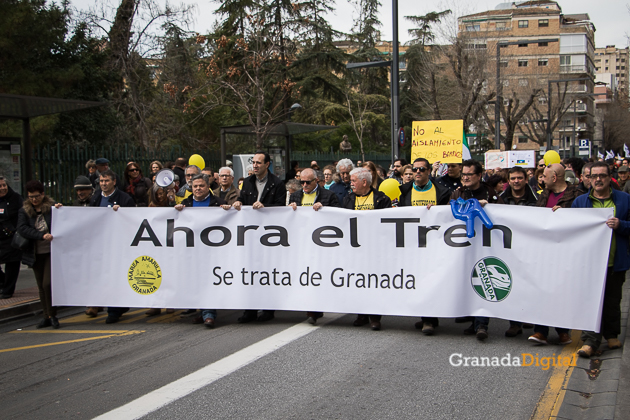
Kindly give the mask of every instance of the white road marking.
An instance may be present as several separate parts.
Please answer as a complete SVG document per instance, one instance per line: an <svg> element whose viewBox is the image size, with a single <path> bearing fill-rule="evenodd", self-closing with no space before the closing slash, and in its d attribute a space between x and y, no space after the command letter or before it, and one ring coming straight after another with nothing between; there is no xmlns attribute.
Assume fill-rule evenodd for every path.
<svg viewBox="0 0 630 420"><path fill-rule="evenodd" d="M318 325L314 326L304 322L296 325L249 346L233 354L211 364L178 380L164 386L120 407L95 418L101 420L137 419L147 415L216 381L244 367L290 343L317 330L320 327L347 314L330 314L318 320Z"/></svg>

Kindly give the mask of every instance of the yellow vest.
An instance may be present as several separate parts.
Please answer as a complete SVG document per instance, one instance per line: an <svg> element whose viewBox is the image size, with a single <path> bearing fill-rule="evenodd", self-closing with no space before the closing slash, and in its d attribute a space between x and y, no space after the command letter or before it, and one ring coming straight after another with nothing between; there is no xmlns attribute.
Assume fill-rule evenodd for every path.
<svg viewBox="0 0 630 420"><path fill-rule="evenodd" d="M418 191L412 186L411 206L426 206L429 204L436 205L437 203L436 190L435 185L432 185L430 189L426 191Z"/></svg>
<svg viewBox="0 0 630 420"><path fill-rule="evenodd" d="M370 192L370 194L366 196L362 197L356 196L355 201L355 210L373 210L374 208L374 201L373 192Z"/></svg>

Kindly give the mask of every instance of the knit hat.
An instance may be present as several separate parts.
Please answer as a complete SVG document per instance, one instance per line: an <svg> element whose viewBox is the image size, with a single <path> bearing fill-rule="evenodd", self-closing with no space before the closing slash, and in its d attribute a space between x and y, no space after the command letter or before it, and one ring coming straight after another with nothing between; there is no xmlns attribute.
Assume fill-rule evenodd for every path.
<svg viewBox="0 0 630 420"><path fill-rule="evenodd" d="M81 175L76 178L76 179L74 183L74 187L76 190L83 189L92 189L93 187L92 183L89 180L86 176Z"/></svg>

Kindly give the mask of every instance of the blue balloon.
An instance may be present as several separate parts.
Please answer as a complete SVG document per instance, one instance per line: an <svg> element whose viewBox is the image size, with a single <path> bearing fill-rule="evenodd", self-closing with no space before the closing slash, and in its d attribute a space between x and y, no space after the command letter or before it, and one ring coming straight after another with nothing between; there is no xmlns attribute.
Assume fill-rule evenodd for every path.
<svg viewBox="0 0 630 420"><path fill-rule="evenodd" d="M474 228L474 220L477 216L488 229L492 229L493 225L492 221L490 220L477 199L472 198L464 201L461 197L456 200L450 200L451 209L454 218L461 220L466 222L467 237L470 238L474 237L475 233Z"/></svg>

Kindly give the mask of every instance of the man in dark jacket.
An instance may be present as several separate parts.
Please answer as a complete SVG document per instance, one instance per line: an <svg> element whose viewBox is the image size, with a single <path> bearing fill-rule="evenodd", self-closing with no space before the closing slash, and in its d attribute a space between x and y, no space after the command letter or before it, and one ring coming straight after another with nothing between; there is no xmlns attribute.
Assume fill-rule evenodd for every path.
<svg viewBox="0 0 630 420"><path fill-rule="evenodd" d="M437 183L430 178L431 168L429 161L423 158L417 158L413 163L412 170L414 174L414 181L400 186L401 194L399 198L399 207L408 206L422 206L443 205L448 204L450 199L451 191L443 185Z"/></svg>
<svg viewBox="0 0 630 420"><path fill-rule="evenodd" d="M231 205L238 200L240 196L241 190L235 187L233 183L234 179L234 173L232 168L226 166L219 169L218 175L219 179L219 187L213 190L213 195L220 197L225 200L227 204Z"/></svg>
<svg viewBox="0 0 630 420"><path fill-rule="evenodd" d="M129 195L116 187L116 174L110 170L106 170L100 174L100 178L99 182L100 190L93 195L89 206L96 207L113 207L117 210L118 207L135 207L135 203Z"/></svg>
<svg viewBox="0 0 630 420"><path fill-rule="evenodd" d="M473 198L477 199L482 206L484 206L489 203L496 204L504 204L503 200L496 193L494 189L487 184L481 181L483 169L480 163L475 160L471 159L463 162L461 174L462 186L453 192L451 196L452 201L460 198L467 200ZM485 340L488 336L488 331L489 317L474 317L473 324L463 332L468 335L476 334L477 340Z"/></svg>
<svg viewBox="0 0 630 420"><path fill-rule="evenodd" d="M339 203L343 203L344 198L351 192L350 177L350 173L354 168L352 161L350 159L344 158L339 161L336 168L338 174L340 178L340 182L335 182L328 190L336 194L338 199Z"/></svg>
<svg viewBox="0 0 630 420"><path fill-rule="evenodd" d="M314 210L318 210L322 207L339 207L339 203L336 194L335 194L324 188L319 187L315 171L309 168L305 168L300 175L300 182L303 189L295 192L290 195L289 204L293 207L294 211L298 206L312 206Z"/></svg>
<svg viewBox="0 0 630 420"><path fill-rule="evenodd" d="M580 356L588 358L598 350L603 336L607 341L609 349L616 349L621 347L621 341L617 338L621 331L621 314L620 305L622 297L622 290L626 272L630 267L629 241L630 237L630 195L613 189L610 185L611 181L608 165L602 162L595 162L592 167L590 174L592 187L589 193L580 196L573 201L572 208L614 208L614 216L607 220L606 225L613 230L612 238L609 248L609 255L602 311L600 332L583 331L581 338L585 343L577 353Z"/></svg>
<svg viewBox="0 0 630 420"><path fill-rule="evenodd" d="M232 207L237 210L241 209L242 205L251 205L253 209L260 209L265 207L282 206L286 206L286 191L284 182L278 177L269 171L270 161L270 154L260 151L255 153L252 162L252 167L255 173L244 180L240 196L238 200L233 203ZM236 321L240 323L247 323L256 320L260 322L269 321L275 317L275 310L264 310L260 317L257 317L257 310L245 310L244 314Z"/></svg>
<svg viewBox="0 0 630 420"><path fill-rule="evenodd" d="M525 169L521 167L513 167L508 172L508 179L509 185L500 196L504 203L511 205L536 206L538 197L527 182L527 173Z"/></svg>
<svg viewBox="0 0 630 420"><path fill-rule="evenodd" d="M120 207L135 207L135 203L130 196L116 187L116 174L109 169L101 172L99 182L100 189L95 192L90 202L90 207L112 207L115 212ZM114 307L108 307L108 315L105 322L109 324L118 322L120 317L130 308ZM86 312L87 316L96 316L96 314L88 308Z"/></svg>
<svg viewBox="0 0 630 420"><path fill-rule="evenodd" d="M378 191L371 187L372 181L372 176L370 171L366 168L356 168L350 172L350 176L352 192L345 197L343 203L342 208L357 210L369 210L391 208L392 204L390 198L382 192ZM353 323L354 326L361 326L370 323L371 330L381 330L381 315L369 314L371 315L358 314L356 319Z"/></svg>
<svg viewBox="0 0 630 420"><path fill-rule="evenodd" d="M441 184L437 184L430 176L432 167L428 160L423 158L417 158L412 165L412 170L414 174L414 182L405 183L399 187L401 192L399 199L398 207L413 206L420 206L429 208L434 205L448 205L451 192L449 189ZM421 321L416 323L415 327L422 330L422 333L426 335L432 335L435 329L438 325L438 318L432 317L422 317Z"/></svg>
<svg viewBox="0 0 630 420"><path fill-rule="evenodd" d="M551 208L553 212L561 208L570 208L575 198L580 195L576 186L566 182L565 177L565 170L563 166L559 164L553 164L544 169L544 175L545 187L538 200L536 206ZM529 341L538 344L547 344L547 338L549 331L549 327L542 325L534 325L534 334L528 338ZM556 327L560 344L563 345L573 343L569 333L569 329Z"/></svg>
<svg viewBox="0 0 630 420"><path fill-rule="evenodd" d="M289 200L289 206L296 210L298 206L311 206L316 212L323 207L339 207L339 203L335 194L318 185L316 173L312 168L305 168L300 175L300 182L303 189L292 193ZM323 312L307 312L307 322L313 325L316 324L317 320L323 316Z"/></svg>

